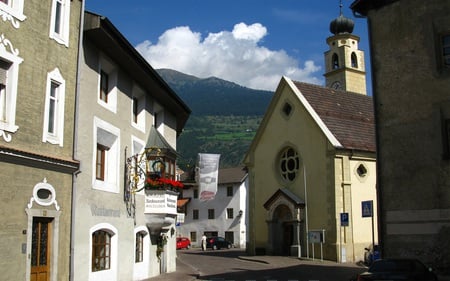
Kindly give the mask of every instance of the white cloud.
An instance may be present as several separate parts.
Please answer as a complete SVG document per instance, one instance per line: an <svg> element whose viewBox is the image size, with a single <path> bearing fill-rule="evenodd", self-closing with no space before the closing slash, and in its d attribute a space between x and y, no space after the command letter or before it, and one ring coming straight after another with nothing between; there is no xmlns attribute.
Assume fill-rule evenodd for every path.
<svg viewBox="0 0 450 281"><path fill-rule="evenodd" d="M250 25L240 23L235 25L233 31L223 31L216 33L209 33L203 41L200 33L191 31L187 26L173 28L166 31L159 37L157 44L153 44L148 40L139 44L135 47L149 62L154 69L165 68L172 69L202 78L214 76L254 89L262 89L274 91L283 75L295 80L318 84L320 80L313 75L321 69L312 61L306 61L302 68L296 59L290 56L283 50L271 50L258 44L267 34L267 28L258 23Z"/></svg>

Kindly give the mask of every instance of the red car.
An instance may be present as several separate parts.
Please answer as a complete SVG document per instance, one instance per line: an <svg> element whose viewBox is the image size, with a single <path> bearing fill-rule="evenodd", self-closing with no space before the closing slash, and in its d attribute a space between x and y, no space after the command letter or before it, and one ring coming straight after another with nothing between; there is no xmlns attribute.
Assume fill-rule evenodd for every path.
<svg viewBox="0 0 450 281"><path fill-rule="evenodd" d="M191 242L189 238L185 237L177 237L176 244L176 249L189 249L191 246Z"/></svg>

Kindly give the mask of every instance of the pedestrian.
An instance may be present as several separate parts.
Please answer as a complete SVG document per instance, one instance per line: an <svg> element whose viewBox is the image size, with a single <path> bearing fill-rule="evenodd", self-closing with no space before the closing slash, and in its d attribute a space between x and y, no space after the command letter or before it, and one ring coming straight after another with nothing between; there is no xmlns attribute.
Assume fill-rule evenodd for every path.
<svg viewBox="0 0 450 281"><path fill-rule="evenodd" d="M202 239L202 243L201 247L202 245L202 250L205 251L206 251L206 247L207 241L206 243L207 237L206 238L205 234L203 234Z"/></svg>

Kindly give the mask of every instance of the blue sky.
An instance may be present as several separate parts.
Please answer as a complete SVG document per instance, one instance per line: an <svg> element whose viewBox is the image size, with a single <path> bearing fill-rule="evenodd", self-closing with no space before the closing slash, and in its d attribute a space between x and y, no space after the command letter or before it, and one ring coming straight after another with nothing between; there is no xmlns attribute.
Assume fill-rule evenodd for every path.
<svg viewBox="0 0 450 281"><path fill-rule="evenodd" d="M86 0L86 9L107 17L130 42L149 62L155 68L170 68L202 78L214 76L252 88L274 91L283 74L294 80L324 85L324 53L328 48L326 38L330 36L329 25L332 20L339 16L339 0L193 0L167 0L163 1L131 0L125 6L123 1L113 0ZM354 20L355 24L354 34L360 36L359 48L365 51L366 61L366 70L369 74L369 52L366 20L354 18L349 7L353 0L342 0L344 15Z"/></svg>

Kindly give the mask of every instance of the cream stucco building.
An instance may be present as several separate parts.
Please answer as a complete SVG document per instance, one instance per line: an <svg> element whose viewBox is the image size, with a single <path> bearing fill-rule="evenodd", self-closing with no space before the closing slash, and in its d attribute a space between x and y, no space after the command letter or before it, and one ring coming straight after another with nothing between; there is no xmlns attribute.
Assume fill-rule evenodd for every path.
<svg viewBox="0 0 450 281"><path fill-rule="evenodd" d="M249 234L247 250L251 254L270 254L320 258L342 262L351 262L363 260L366 247L377 242L376 198L376 168L374 122L372 98L365 95L365 74L362 53L357 47L359 38L352 34L353 22L342 15L331 23L330 30L334 33L327 41L331 49L325 55L327 68L325 74L328 88L294 81L286 77L282 78L254 139L244 160L249 172ZM358 93L344 91L348 88Z"/></svg>

